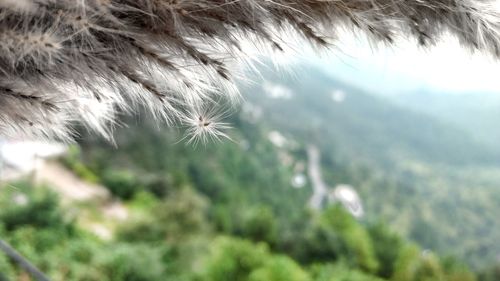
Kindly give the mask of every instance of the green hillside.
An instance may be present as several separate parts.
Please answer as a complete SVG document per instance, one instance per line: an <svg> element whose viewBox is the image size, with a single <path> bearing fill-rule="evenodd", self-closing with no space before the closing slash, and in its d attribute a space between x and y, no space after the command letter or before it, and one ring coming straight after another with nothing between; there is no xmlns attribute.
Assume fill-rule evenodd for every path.
<svg viewBox="0 0 500 281"><path fill-rule="evenodd" d="M403 108L336 81L313 68L305 66L297 70L301 77L263 72L264 81L241 87L246 101L240 111L227 119L234 127L229 133L232 140L195 147L180 142L182 131L159 128L146 115L123 121L128 127L116 129L115 144L84 134L60 162L85 181L104 185L130 214L125 221L113 221L100 206L101 202L86 202L68 205L48 188L22 182L3 186L0 200L0 235L55 280L82 280L277 281L450 281L499 280L498 269L494 267L499 250L500 229L496 217L500 210L500 171L498 154L468 134L466 130L425 114ZM292 184L293 175L307 174L307 145L319 147L323 178L328 185L349 184L357 190L364 205L366 215L358 221L338 204L327 204L323 210L311 210L307 205L313 191L309 180L300 188ZM0 255L0 280L25 280L27 274ZM112 235L106 239L100 237L88 226L103 225ZM285 139L281 144L272 139L276 134Z"/></svg>
<svg viewBox="0 0 500 281"><path fill-rule="evenodd" d="M497 93L467 93L453 94L441 93L427 90L417 93L408 93L392 97L391 100L407 108L434 116L443 120L454 126L462 128L470 133L475 139L496 150L500 150L500 128L497 123L500 119L500 95Z"/></svg>
<svg viewBox="0 0 500 281"><path fill-rule="evenodd" d="M285 86L294 93L288 98L272 98L258 83L244 88L248 100L262 110L262 121L302 142L312 142L320 145L324 154L323 167L325 177L331 185L338 183L348 183L358 188L366 205L369 220L386 220L403 234L429 248L444 253L458 255L477 267L494 262L499 253L500 225L495 217L500 211L498 203L500 196L500 155L495 147L486 145L468 130L450 122L411 108L398 106L384 99L373 96L351 86L340 83L311 67L303 66L295 71L302 74L299 78L294 75L277 75L272 72L264 72L265 82ZM345 95L340 103L333 100L331 94L340 91Z"/></svg>
<svg viewBox="0 0 500 281"><path fill-rule="evenodd" d="M389 165L403 158L450 165L469 165L500 164L500 153L493 149L487 148L467 131L461 127L451 125L447 122L418 111L394 105L386 100L374 96L350 85L342 84L314 67L303 65L294 70L302 76L298 78L293 72L288 75L269 70L263 70L262 77L266 77L264 81L286 87L293 93L291 98L279 99L271 98L258 83L242 86L248 100L262 108L264 112L263 121L304 140L324 143L326 147L334 146L346 157L375 162L379 164ZM331 95L339 91L346 95L342 102L335 102Z"/></svg>

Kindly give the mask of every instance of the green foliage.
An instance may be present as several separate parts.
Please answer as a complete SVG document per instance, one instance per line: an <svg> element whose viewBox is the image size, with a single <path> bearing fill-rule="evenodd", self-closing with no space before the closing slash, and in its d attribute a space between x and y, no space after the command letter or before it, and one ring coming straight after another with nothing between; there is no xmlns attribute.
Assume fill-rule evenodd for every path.
<svg viewBox="0 0 500 281"><path fill-rule="evenodd" d="M210 253L205 262L205 267L201 274L201 279L208 281L243 281L247 279L251 272L258 268L263 266L269 254L268 249L265 244L261 244L255 245L247 241L225 237L221 237L212 242Z"/></svg>
<svg viewBox="0 0 500 281"><path fill-rule="evenodd" d="M444 257L441 262L443 270L445 273L447 280L456 281L476 281L477 279L475 274L469 270L467 265L453 257Z"/></svg>
<svg viewBox="0 0 500 281"><path fill-rule="evenodd" d="M69 147L66 156L62 158L62 163L66 165L70 169L77 175L81 178L89 182L94 183L98 183L99 179L92 171L87 168L87 166L82 163L81 158L81 151L79 145L73 145Z"/></svg>
<svg viewBox="0 0 500 281"><path fill-rule="evenodd" d="M401 251L397 261L396 262L396 269L392 279L394 281L421 281L444 280L446 275L438 258L433 254L428 251L423 251L413 245L406 245Z"/></svg>
<svg viewBox="0 0 500 281"><path fill-rule="evenodd" d="M373 242L372 244L375 252L376 257L379 262L379 268L377 272L380 277L386 278L390 278L394 274L395 266L399 254L404 244L404 242L400 236L390 231L387 226L381 223L378 223L368 228L368 230L370 235Z"/></svg>
<svg viewBox="0 0 500 281"><path fill-rule="evenodd" d="M322 157L323 175L327 184L348 183L356 188L364 202L367 221L383 220L407 238L443 254L456 256L478 269L489 263L495 263L500 249L500 228L497 223L500 177L499 167L500 151L495 143L497 139L498 96L488 95L447 95L440 93L426 94L426 90L420 89L405 104L409 107L403 107L391 101L404 99L404 94L380 98L364 90L339 81L321 69L308 65L301 65L299 80L292 75L278 75L272 70L264 68L261 73L266 82L285 86L294 92L290 99L278 99L270 97L260 83L241 85L246 99L260 111L263 117L259 121L300 143L313 143L321 149ZM332 91L344 92L345 96L341 102L332 101Z"/></svg>
<svg viewBox="0 0 500 281"><path fill-rule="evenodd" d="M160 201L161 198L156 197L155 195L149 192L145 191L140 191L135 193L134 197L128 202L128 206L134 210L137 211L144 211L149 214L150 211L157 206L157 205Z"/></svg>
<svg viewBox="0 0 500 281"><path fill-rule="evenodd" d="M238 239L227 237L218 237L212 244L209 255L206 258L206 264L204 269L200 275L200 280L213 281L306 281L310 280L308 274L296 263L286 256L274 255L269 252L269 248L264 243L254 244L245 240Z"/></svg>
<svg viewBox="0 0 500 281"><path fill-rule="evenodd" d="M241 230L241 236L248 238L254 241L260 241L265 242L269 244L274 244L278 238L277 235L277 224L275 216L270 208L263 206L258 207L250 208L245 212L243 219Z"/></svg>
<svg viewBox="0 0 500 281"><path fill-rule="evenodd" d="M117 244L111 249L109 254L98 256L96 259L96 266L103 276L106 276L106 280L115 281L120 281L124 280L131 281L156 281L165 280L166 267L163 262L164 253L162 247L152 247L148 245L136 244Z"/></svg>
<svg viewBox="0 0 500 281"><path fill-rule="evenodd" d="M379 265L373 247L373 243L369 234L364 227L357 222L354 218L339 206L335 206L326 210L317 220L309 240L312 245L315 245L313 249L316 249L317 253L313 252L309 255L316 256L323 256L323 260L337 260L344 259L354 267L358 267L369 272L376 272Z"/></svg>
<svg viewBox="0 0 500 281"><path fill-rule="evenodd" d="M4 255L0 255L0 281L4 281L11 280L14 278L14 268L9 262L6 256Z"/></svg>
<svg viewBox="0 0 500 281"><path fill-rule="evenodd" d="M39 228L55 227L64 226L64 218L59 208L57 195L44 188L40 188L34 189L26 183L20 182L2 189L0 196L0 204L3 208L0 208L0 221L6 230L12 230L24 226L31 226Z"/></svg>
<svg viewBox="0 0 500 281"><path fill-rule="evenodd" d="M52 272L56 276L60 276L60 280L93 280L97 281L104 280L116 281L120 280L141 281L155 281L164 280L166 271L166 267L164 261L165 250L161 247L137 243L133 244L125 243L115 243L112 245L86 244L76 241L70 244L72 246L65 255L63 251L58 252L72 262L71 267L66 264L67 268L62 268L56 265ZM52 254L50 258L58 261L64 264L63 258L58 258Z"/></svg>
<svg viewBox="0 0 500 281"><path fill-rule="evenodd" d="M106 170L102 176L102 183L110 190L112 194L120 198L125 199L131 199L135 193L139 190L140 184L136 176L127 170Z"/></svg>
<svg viewBox="0 0 500 281"><path fill-rule="evenodd" d="M207 200L190 189L183 189L169 197L153 211L157 216L158 223L164 227L167 239L167 240L178 241L185 238L188 236L204 232L207 228L206 219L206 213L208 205Z"/></svg>
<svg viewBox="0 0 500 281"><path fill-rule="evenodd" d="M497 169L473 168L495 157L486 150L454 155L453 150L475 145L474 141L465 137L450 147L445 145L459 133L429 118L397 109L381 100L367 96L357 89L344 89L350 93L342 104L332 103L331 90L340 86L312 70L305 84L300 87L286 77L284 83L294 87L296 94L291 100L276 100L257 95L253 101L264 110L265 119L256 123L242 114L229 121L237 128L231 132L234 142L218 143L196 148L174 143L181 137L176 131L158 131L146 120L116 132L117 147L89 138L81 139L81 149L73 146L63 162L83 179L102 184L123 201L130 214L129 219L117 223L112 240L102 241L62 215L68 212L59 206L57 198L42 189L8 190L0 195L0 234L55 280L83 280L269 281L476 281L475 276L467 267L451 258L439 258L438 252L480 260L490 252L483 242L464 238L479 233L492 242L496 235L483 226L484 221L495 224L497 213L484 210L495 210L499 198L470 187L495 187L498 182ZM321 148L323 175L326 183L332 186L342 182L353 185L362 197L367 216L360 221L354 218L339 205L315 212L306 208L311 192L310 183L302 188L293 188L290 181L294 173L307 173L305 148L310 142ZM270 130L280 130L290 142L283 147L276 147L267 139ZM8 278L18 278L21 273L9 263L0 259L0 267ZM480 275L482 281L498 280L498 269L490 268ZM16 191L26 193L29 199L25 205L13 204ZM422 245L407 242L408 236ZM456 163L461 167L457 171L452 165ZM386 220L392 224L373 223Z"/></svg>
<svg viewBox="0 0 500 281"><path fill-rule="evenodd" d="M491 266L483 270L479 276L479 280L484 281L493 281L500 280L500 264L498 265Z"/></svg>
<svg viewBox="0 0 500 281"><path fill-rule="evenodd" d="M429 280L458 281L475 281L474 276L462 265L451 259L440 260L432 254L425 254L416 246L408 244L381 225L375 225L367 229L339 206L332 207L319 214L313 213L295 228L304 230L291 234L296 248L303 248L307 255L306 263L300 263L292 258L293 251L287 256L287 249L275 246L278 252L272 250L264 240L270 240L282 246L279 236L270 236L266 227L275 225L273 213L266 206L256 206L247 210L239 210L244 221L241 235L255 241L213 232L207 212L211 206L208 200L190 188L182 188L162 199L156 199L143 190L130 202L131 210L139 210L136 221L122 224L115 240L104 242L80 229L73 223L60 219L41 224L36 218L0 231L16 249L55 280L100 281L110 280L151 281L161 280L198 281L338 281L380 281L382 277L395 281L425 281ZM7 277L20 276L18 270L5 260L0 259L0 268ZM47 207L61 219L64 212L55 198ZM36 194L51 194L38 186L30 197L36 198ZM29 209L39 205L37 200L29 200L24 207ZM384 264L394 262L392 266Z"/></svg>
<svg viewBox="0 0 500 281"><path fill-rule="evenodd" d="M250 274L248 280L251 281L308 281L312 279L309 276L298 264L288 257L284 256L274 256L269 259L264 265L263 267L257 269Z"/></svg>
<svg viewBox="0 0 500 281"><path fill-rule="evenodd" d="M123 241L157 241L163 239L174 244L179 243L188 239L192 236L208 231L207 219L206 217L207 203L206 199L192 191L191 189L186 188L175 193L156 204L151 210L151 214L155 214L146 218L141 218L136 222L123 226L118 235Z"/></svg>
<svg viewBox="0 0 500 281"><path fill-rule="evenodd" d="M164 245L168 251L167 264L172 265L165 271L176 280L327 280L422 280L436 278L447 281L473 276L466 268L449 270L442 260L432 255L427 260L421 257L421 249L409 243L382 224L372 224L370 220L360 223L339 205L320 212L311 212L305 208L310 193L309 188L293 189L289 181L294 172L294 165L283 163L285 153L296 164L307 162L304 147L300 144L279 150L268 142L265 128L247 122L243 117L237 117L232 121L239 128L236 138L247 143L244 148L233 144L216 144L202 149L175 145L165 145L175 139L175 132L164 133L151 130L146 124L118 133L119 147L110 154L107 145L87 139L82 144L85 157L81 159L114 193L124 199L137 216L117 228L116 239L122 243L145 243L149 245ZM324 172L326 180L348 182L360 187L360 192L367 192L369 188L386 186L389 197L405 184L396 178L386 178L357 161L348 165L335 156L334 150L328 150L322 164L332 172ZM148 187L151 182L159 182L154 189ZM417 255L409 251L413 246Z"/></svg>
<svg viewBox="0 0 500 281"><path fill-rule="evenodd" d="M317 264L312 267L311 271L315 281L380 281L385 280L380 278L366 273L357 269L353 269L346 265L342 263L336 264Z"/></svg>

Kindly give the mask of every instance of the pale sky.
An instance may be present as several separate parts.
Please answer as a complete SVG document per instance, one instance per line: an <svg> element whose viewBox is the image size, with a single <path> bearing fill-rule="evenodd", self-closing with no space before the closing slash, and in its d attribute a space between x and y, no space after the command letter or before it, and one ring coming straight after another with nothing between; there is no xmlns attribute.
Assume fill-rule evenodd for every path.
<svg viewBox="0 0 500 281"><path fill-rule="evenodd" d="M440 91L454 94L475 92L500 94L500 60L483 53L473 53L462 47L456 39L450 36L445 36L437 45L425 49L408 39L397 39L394 45L388 46L381 44L373 45L362 32L355 34L351 30L340 33L333 49L320 51L320 56L317 50L312 50L307 43L293 35L285 36L288 42L281 46L288 50L285 54L262 49L260 45L256 48L252 40L244 41L243 48L247 53L270 58L285 70L290 69L292 64L312 63L324 69L337 79L379 94L390 95L412 91L425 90Z"/></svg>
<svg viewBox="0 0 500 281"><path fill-rule="evenodd" d="M413 42L406 40L399 40L396 45L391 47L383 46L372 47L366 38L345 35L338 44L338 50L319 57L311 54L312 61L339 79L383 94L395 94L406 91L413 91L421 89L427 89L452 93L476 92L500 94L500 61L486 54L474 54L460 46L456 39L448 36L436 46L429 49L423 49Z"/></svg>

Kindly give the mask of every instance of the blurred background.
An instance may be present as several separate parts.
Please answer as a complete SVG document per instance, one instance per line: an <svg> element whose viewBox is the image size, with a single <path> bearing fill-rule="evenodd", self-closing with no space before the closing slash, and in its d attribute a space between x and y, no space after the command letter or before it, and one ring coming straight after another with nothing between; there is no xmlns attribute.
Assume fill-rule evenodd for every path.
<svg viewBox="0 0 500 281"><path fill-rule="evenodd" d="M239 84L244 100L226 119L234 127L227 132L232 139L195 146L184 144L182 129L160 127L146 115L124 117L115 134L115 145L81 129L76 145L6 140L1 141L0 236L54 280L102 280L311 281L365 281L374 280L413 281L447 281L500 280L500 81L500 64L493 59L464 51L451 38L430 50L419 50L410 42L401 42L397 48L373 47L365 39L351 37L329 55L275 58L262 57L256 65L258 72L248 72ZM31 280L28 274L0 252L0 280Z"/></svg>

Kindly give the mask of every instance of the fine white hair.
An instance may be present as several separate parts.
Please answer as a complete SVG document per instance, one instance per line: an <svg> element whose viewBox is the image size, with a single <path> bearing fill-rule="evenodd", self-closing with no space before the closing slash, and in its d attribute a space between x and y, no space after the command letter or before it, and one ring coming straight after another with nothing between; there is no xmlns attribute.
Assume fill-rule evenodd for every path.
<svg viewBox="0 0 500 281"><path fill-rule="evenodd" d="M225 136L216 130L227 128L226 124L217 125L217 120L202 122L219 116L220 109L209 110L206 105L215 106L214 100L234 101L239 97L233 81L238 72L232 65L249 60L240 45L247 38L255 38L257 45L270 47L279 52L287 43L286 33L293 31L317 47L326 47L335 41L338 28L364 31L374 40L391 44L396 36L413 36L421 46L431 46L445 32L455 35L464 46L500 57L500 15L495 1L485 0L206 0L0 0L0 134L6 136L25 136L72 140L75 125L81 124L107 137L111 136L118 113L135 111L143 106L157 118L172 123L188 124L193 135L205 138L209 133L216 138ZM212 125L199 128L195 127L208 122Z"/></svg>

